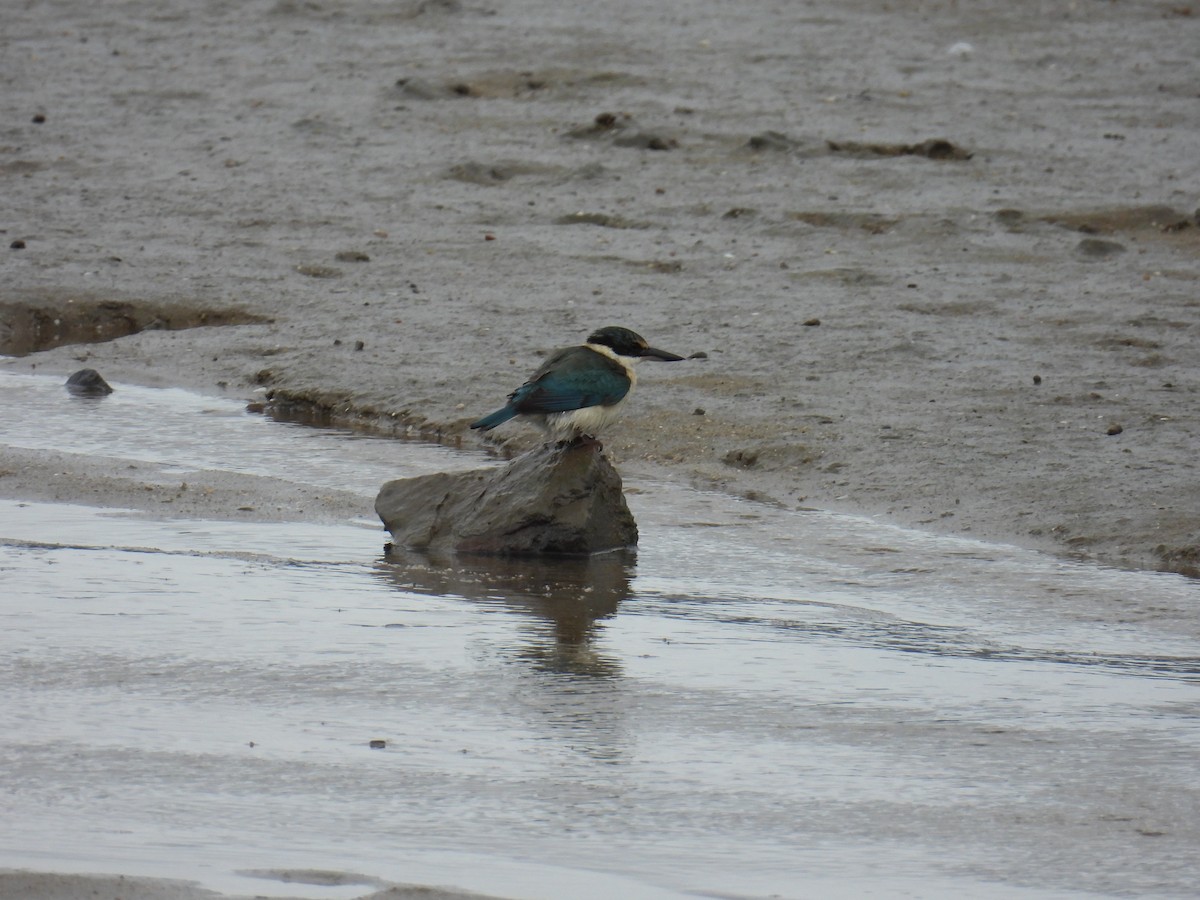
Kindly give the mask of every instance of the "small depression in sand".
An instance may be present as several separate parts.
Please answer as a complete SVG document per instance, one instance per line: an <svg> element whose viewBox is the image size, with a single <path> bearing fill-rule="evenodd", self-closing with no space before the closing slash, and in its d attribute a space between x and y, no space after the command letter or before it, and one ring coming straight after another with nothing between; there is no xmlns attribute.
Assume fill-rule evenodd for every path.
<svg viewBox="0 0 1200 900"><path fill-rule="evenodd" d="M58 378L0 376L0 445L23 452L76 455L157 484L205 483L216 472L239 477L254 508L254 479L361 498L339 518L240 521L236 505L221 517L181 517L171 504L124 509L32 501L6 490L0 505L0 752L6 777L0 868L184 877L220 890L319 897L359 897L388 882L446 885L504 897L865 896L979 897L1183 894L1193 888L1186 867L1199 835L1194 753L1200 739L1200 644L1196 584L1175 576L1087 567L1003 546L926 535L856 518L781 510L662 483L625 483L643 535L637 553L568 561L387 559L370 503L389 478L488 463L484 455L272 422L232 400L123 385L98 401L69 397Z"/></svg>

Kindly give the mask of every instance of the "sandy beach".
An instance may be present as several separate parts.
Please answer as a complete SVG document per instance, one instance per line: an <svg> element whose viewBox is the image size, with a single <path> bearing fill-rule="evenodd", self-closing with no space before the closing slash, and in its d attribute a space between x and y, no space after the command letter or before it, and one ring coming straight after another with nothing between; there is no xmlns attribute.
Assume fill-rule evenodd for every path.
<svg viewBox="0 0 1200 900"><path fill-rule="evenodd" d="M567 4L443 0L98 4L64 0L9 9L0 36L1 60L0 371L61 376L91 366L111 381L237 397L278 415L514 454L540 438L515 422L481 438L467 423L499 406L549 352L608 324L626 325L686 361L642 364L637 392L605 444L621 471L785 506L857 513L901 525L1028 547L1108 565L1200 575L1200 193L1199 8L1173 2L797 3ZM0 454L0 496L164 510L160 487L63 450L63 454ZM284 484L219 477L173 504L170 514L233 518L254 492L261 517L363 515L359 499L330 492L315 503ZM0 878L0 896L102 896L110 882L47 876L39 892L12 872ZM209 896L183 887L138 893L119 896Z"/></svg>

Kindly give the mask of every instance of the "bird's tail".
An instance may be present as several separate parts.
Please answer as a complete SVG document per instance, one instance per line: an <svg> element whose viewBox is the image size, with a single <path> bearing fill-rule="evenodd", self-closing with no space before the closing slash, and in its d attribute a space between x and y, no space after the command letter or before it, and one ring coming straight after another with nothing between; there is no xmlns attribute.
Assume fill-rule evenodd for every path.
<svg viewBox="0 0 1200 900"><path fill-rule="evenodd" d="M470 426L471 429L489 430L513 418L517 413L515 409L510 406L506 406L474 422Z"/></svg>

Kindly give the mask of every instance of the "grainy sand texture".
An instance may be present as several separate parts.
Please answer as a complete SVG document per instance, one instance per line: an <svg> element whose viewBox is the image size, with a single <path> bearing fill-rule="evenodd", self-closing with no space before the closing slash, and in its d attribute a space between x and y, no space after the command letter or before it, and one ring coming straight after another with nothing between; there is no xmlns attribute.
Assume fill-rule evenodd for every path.
<svg viewBox="0 0 1200 900"><path fill-rule="evenodd" d="M640 389L606 444L622 468L784 504L860 512L907 525L1041 547L1119 565L1198 572L1200 510L1198 132L1200 14L1179 2L858 2L508 3L446 0L92 3L66 0L12 6L0 32L1 340L5 370L66 375L87 364L111 380L229 393L335 421L452 441L481 441L465 424L496 406L552 350L609 323L630 326L688 362L643 364ZM538 439L532 430L511 424L493 434L507 453ZM0 490L23 492L20 466L9 463Z"/></svg>

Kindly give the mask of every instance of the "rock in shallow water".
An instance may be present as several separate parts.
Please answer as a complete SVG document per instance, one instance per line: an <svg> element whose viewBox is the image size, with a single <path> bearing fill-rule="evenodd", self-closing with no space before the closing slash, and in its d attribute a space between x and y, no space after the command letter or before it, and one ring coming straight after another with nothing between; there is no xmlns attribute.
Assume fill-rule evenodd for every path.
<svg viewBox="0 0 1200 900"><path fill-rule="evenodd" d="M70 393L79 396L87 396L94 397L105 396L112 393L113 389L95 369L86 368L74 372L68 379L65 386Z"/></svg>
<svg viewBox="0 0 1200 900"><path fill-rule="evenodd" d="M374 507L398 547L434 553L474 553L500 555L582 555L636 545L638 529L623 496L621 478L596 443L577 443L568 445L547 444L522 455L505 466L395 480L383 485Z"/></svg>

